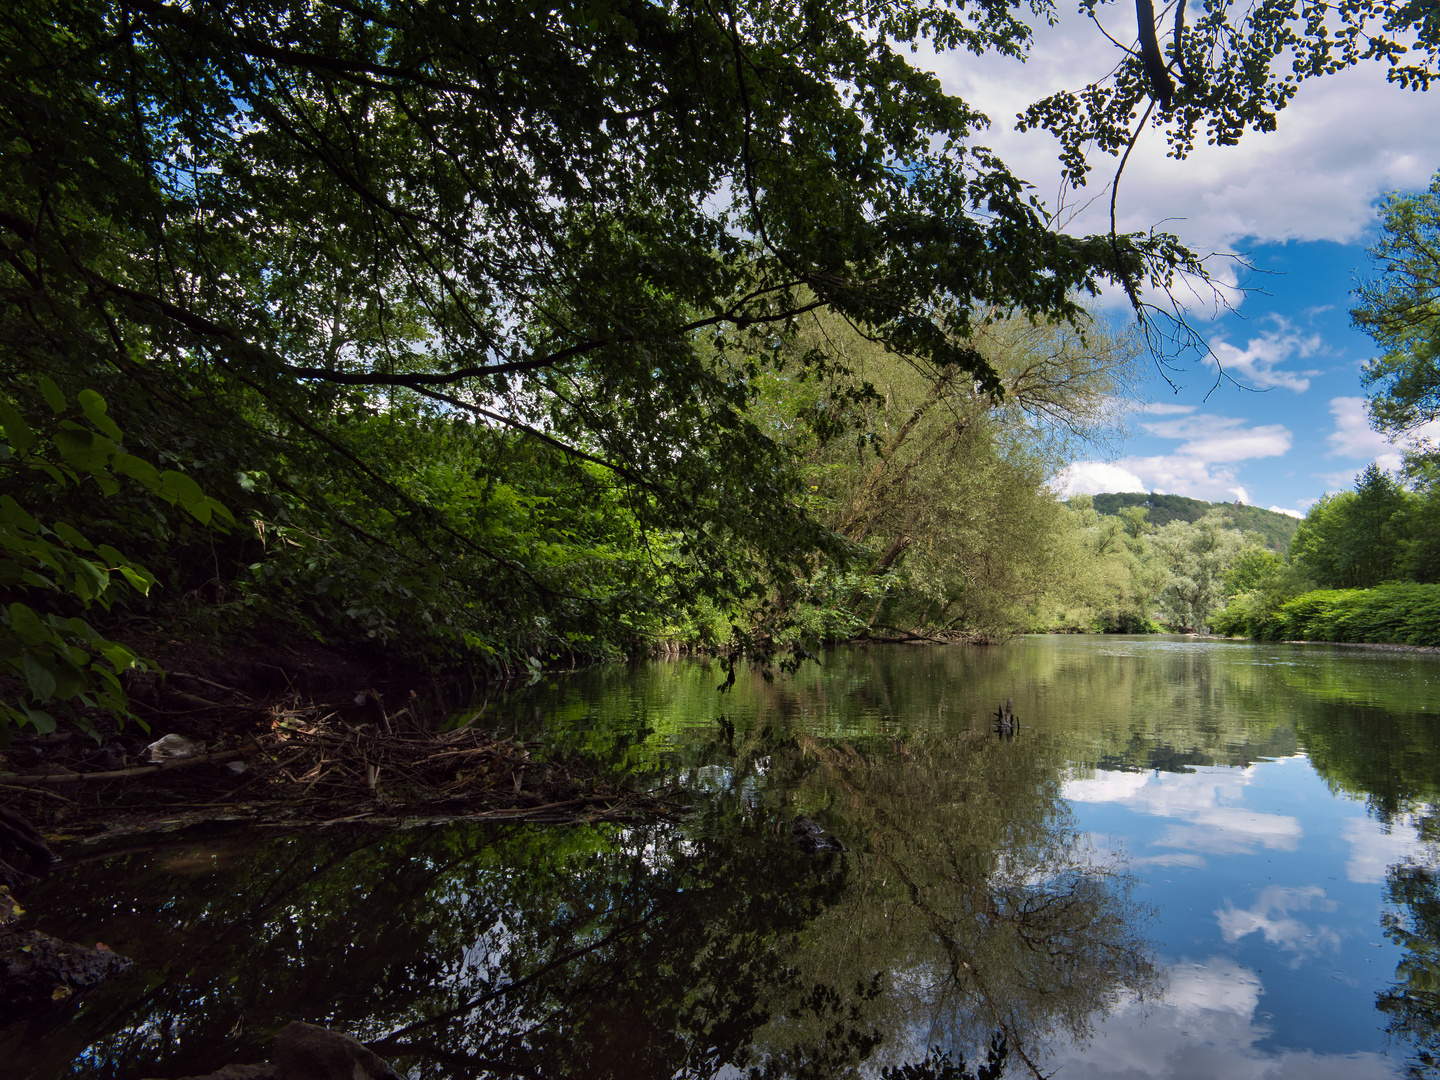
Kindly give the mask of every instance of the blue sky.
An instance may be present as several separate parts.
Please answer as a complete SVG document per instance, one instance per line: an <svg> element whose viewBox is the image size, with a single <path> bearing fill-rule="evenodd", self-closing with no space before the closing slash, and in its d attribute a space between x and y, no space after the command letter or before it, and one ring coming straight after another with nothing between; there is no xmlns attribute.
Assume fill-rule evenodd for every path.
<svg viewBox="0 0 1440 1080"><path fill-rule="evenodd" d="M1248 133L1238 147L1200 147L1183 163L1167 157L1163 136L1153 129L1143 134L1121 180L1117 203L1121 231L1170 230L1197 251L1220 253L1209 265L1220 291L1187 297L1185 317L1206 336L1213 355L1190 354L1166 381L1156 364L1130 404L1128 438L1076 461L1055 483L1065 492L1147 490L1245 503L1301 514L1323 494L1347 488L1371 461L1395 469L1403 452L1368 427L1359 368L1376 353L1372 341L1348 326L1353 288L1373 271L1367 249L1378 237L1378 204L1388 192L1423 190L1440 167L1440 96L1401 90L1373 66L1304 85L1271 134ZM1110 71L1118 55L1090 21L1062 10L1057 26L1039 31L1027 63L956 53L922 56L948 89L987 111L992 124L982 139L1043 197L1068 232L1107 231L1111 158L1095 158L1093 186L1077 194L1060 189L1054 142L1047 134L1015 132L1015 113L1056 89L1080 87ZM1120 40L1134 39L1133 8L1105 8L1106 28ZM1245 254L1254 271L1243 270L1228 254ZM1123 308L1123 297L1113 296L1103 306ZM1227 376L1217 382L1217 358Z"/></svg>

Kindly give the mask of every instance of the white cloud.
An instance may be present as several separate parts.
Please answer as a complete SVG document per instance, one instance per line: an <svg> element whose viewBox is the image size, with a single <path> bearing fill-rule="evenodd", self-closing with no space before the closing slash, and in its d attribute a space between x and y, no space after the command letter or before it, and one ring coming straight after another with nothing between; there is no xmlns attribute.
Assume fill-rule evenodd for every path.
<svg viewBox="0 0 1440 1080"><path fill-rule="evenodd" d="M1353 488L1362 470L1353 469L1344 471L1321 473L1313 473L1312 476L1324 483L1327 494L1331 494Z"/></svg>
<svg viewBox="0 0 1440 1080"><path fill-rule="evenodd" d="M1063 498L1074 494L1129 491L1177 494L1206 500L1250 502L1249 488L1239 482L1238 463L1259 458L1282 456L1290 450L1294 439L1289 429L1280 424L1250 425L1247 420L1190 411L1190 407L1160 406L1147 410L1164 418L1140 423L1139 427L1150 436L1181 441L1174 453L1143 457L1127 456L1110 463L1090 460L1074 462L1050 483Z"/></svg>
<svg viewBox="0 0 1440 1080"><path fill-rule="evenodd" d="M1153 866L1165 869L1204 869L1207 865L1206 859L1200 854L1175 852L1129 859L1126 864L1132 869L1147 866Z"/></svg>
<svg viewBox="0 0 1440 1080"><path fill-rule="evenodd" d="M1218 808L1209 812L1196 815L1192 825L1171 827L1154 842L1158 845L1211 854L1241 854L1254 851L1258 846L1273 850L1294 851L1304 833L1298 819L1289 816L1241 810L1237 808Z"/></svg>
<svg viewBox="0 0 1440 1080"><path fill-rule="evenodd" d="M1086 777L1072 777L1064 782L1062 793L1068 801L1092 803L1126 802L1139 798L1152 781L1149 773L1097 770L1093 775Z"/></svg>
<svg viewBox="0 0 1440 1080"><path fill-rule="evenodd" d="M1254 774L1254 767L1242 770L1202 770L1189 774L1146 774L1097 771L1090 777L1067 779L1061 793L1072 802L1117 803L1138 812L1182 822L1168 828L1151 846L1175 849L1190 856L1248 852L1260 847L1276 850L1295 850L1304 832L1298 818L1254 811L1235 806ZM1171 865L1195 865L1191 862L1172 862ZM1168 857L1169 852L1148 858Z"/></svg>
<svg viewBox="0 0 1440 1080"><path fill-rule="evenodd" d="M1302 334L1283 318L1273 314L1266 317L1277 326L1251 338L1243 349L1231 344L1218 335L1210 342L1212 355L1205 357L1206 364L1214 368L1218 364L1221 370L1242 384L1261 389L1282 388L1302 393L1308 390L1311 378L1321 374L1320 370L1286 371L1279 366L1294 358L1308 358L1323 349L1323 339L1317 334Z"/></svg>
<svg viewBox="0 0 1440 1080"><path fill-rule="evenodd" d="M1196 411L1196 406L1192 405L1169 403L1147 403L1137 408L1139 413L1151 415L1188 415Z"/></svg>
<svg viewBox="0 0 1440 1080"><path fill-rule="evenodd" d="M1423 425L1402 441L1394 441L1371 425L1366 399L1359 397L1337 397L1330 400L1330 411L1334 419L1335 429L1327 438L1330 450L1326 457L1345 457L1373 462L1386 471L1395 472L1403 468L1403 453L1406 446L1420 441L1440 439L1440 420ZM1350 473L1315 474L1327 483L1329 490L1333 491L1351 487L1362 468Z"/></svg>
<svg viewBox="0 0 1440 1080"><path fill-rule="evenodd" d="M1079 461L1069 466L1051 481L1051 486L1060 498L1067 498L1079 494L1097 494L1109 492L1145 492L1150 490L1136 474L1118 465L1095 461Z"/></svg>
<svg viewBox="0 0 1440 1080"><path fill-rule="evenodd" d="M1086 1043L1067 1046L1045 1062L1045 1073L1075 1080L1196 1080L1223 1076L1229 1080L1388 1080L1396 1074L1393 1063L1381 1053L1327 1054L1278 1048L1265 1042L1271 1032L1257 1017L1264 989L1258 973L1228 958L1212 957L1201 963L1179 963L1167 971L1169 986L1157 1001L1126 1001L1095 1025L1094 1037Z"/></svg>
<svg viewBox="0 0 1440 1080"><path fill-rule="evenodd" d="M1140 427L1148 433L1161 438L1185 440L1175 453L1185 458L1197 459L1205 463L1231 462L1282 455L1291 448L1292 433L1280 423L1247 428L1245 420L1206 414L1198 414L1175 420L1142 423Z"/></svg>
<svg viewBox="0 0 1440 1080"><path fill-rule="evenodd" d="M1306 515L1302 510L1287 508L1276 505L1272 505L1266 508L1273 512L1299 519L1303 519ZM1312 503L1316 500L1307 500Z"/></svg>
<svg viewBox="0 0 1440 1080"><path fill-rule="evenodd" d="M1360 397L1337 397L1330 400L1330 410L1335 422L1335 429L1326 439L1331 448L1328 456L1340 456L1378 461L1382 458L1394 459L1398 466L1400 455L1394 443L1385 435L1372 427L1365 398ZM1395 466L1381 465L1387 469Z"/></svg>
<svg viewBox="0 0 1440 1080"><path fill-rule="evenodd" d="M1145 490L1211 500L1222 500L1237 482L1238 474L1234 467L1214 466L1200 459L1174 455L1158 455L1147 457L1129 457L1120 459L1117 464L1143 477L1147 482Z"/></svg>

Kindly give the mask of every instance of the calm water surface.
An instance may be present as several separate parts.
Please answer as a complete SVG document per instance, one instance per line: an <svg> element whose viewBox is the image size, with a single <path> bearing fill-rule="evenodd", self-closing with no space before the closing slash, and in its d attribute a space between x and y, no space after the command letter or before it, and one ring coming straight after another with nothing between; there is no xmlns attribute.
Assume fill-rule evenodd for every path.
<svg viewBox="0 0 1440 1080"><path fill-rule="evenodd" d="M137 965L59 1027L0 1025L0 1076L175 1078L261 1058L270 1033L292 1018L356 1033L412 1077L937 1077L963 1057L971 1071L1003 1042L1006 1076L1351 1078L1440 1075L1440 658L1401 653L1160 638L1042 638L987 649L893 647L837 650L791 677L743 676L723 695L719 665L687 661L585 672L491 702L476 723L542 738L550 752L591 754L634 783L686 788L694 808L680 819L638 827L455 826L382 832L198 837L123 850L69 849L66 867L28 898L39 929L78 941L104 941ZM806 850L791 829L803 813L846 850ZM1012 740L997 737L992 717L1007 698L1021 722Z"/></svg>

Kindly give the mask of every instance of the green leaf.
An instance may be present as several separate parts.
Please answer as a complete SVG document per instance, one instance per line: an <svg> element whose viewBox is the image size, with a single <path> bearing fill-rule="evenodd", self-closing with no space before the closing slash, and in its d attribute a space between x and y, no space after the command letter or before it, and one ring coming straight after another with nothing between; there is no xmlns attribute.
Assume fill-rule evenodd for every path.
<svg viewBox="0 0 1440 1080"><path fill-rule="evenodd" d="M53 671L56 686L55 695L60 701L67 701L84 693L90 684L84 672L72 662L68 654L58 658L59 662L54 666Z"/></svg>
<svg viewBox="0 0 1440 1080"><path fill-rule="evenodd" d="M148 595L149 590L154 584L154 579L149 574L129 565L121 564L115 568L131 586L143 595Z"/></svg>
<svg viewBox="0 0 1440 1080"><path fill-rule="evenodd" d="M161 485L160 473L153 465L141 458L127 453L116 453L111 464L115 471L138 481L152 491L158 490Z"/></svg>
<svg viewBox="0 0 1440 1080"><path fill-rule="evenodd" d="M135 654L123 646L115 643L111 642L99 646L98 650L117 672L122 672L138 666Z"/></svg>
<svg viewBox="0 0 1440 1080"><path fill-rule="evenodd" d="M23 603L15 602L10 604L8 609L11 630L27 645L37 645L51 638L51 634L34 611Z"/></svg>
<svg viewBox="0 0 1440 1080"><path fill-rule="evenodd" d="M68 470L62 470L47 462L32 462L32 467L43 472L59 487L64 487L68 481L74 480L75 476Z"/></svg>
<svg viewBox="0 0 1440 1080"><path fill-rule="evenodd" d="M93 674L102 682L101 695L110 702L113 707L123 710L128 709L128 697L115 674L102 667L94 667Z"/></svg>
<svg viewBox="0 0 1440 1080"><path fill-rule="evenodd" d="M54 731L57 725L53 716L45 710L32 707L22 700L19 705L32 725L40 734L48 734Z"/></svg>
<svg viewBox="0 0 1440 1080"><path fill-rule="evenodd" d="M9 401L0 397L0 425L3 425L8 442L17 452L24 453L34 445L36 437L19 413Z"/></svg>
<svg viewBox="0 0 1440 1080"><path fill-rule="evenodd" d="M47 701L55 694L57 686L55 673L53 669L53 661L48 657L43 657L33 650L27 649L22 658L23 669L28 687L32 697L41 702Z"/></svg>
<svg viewBox="0 0 1440 1080"><path fill-rule="evenodd" d="M107 436L119 444L123 439L123 435L118 426L107 414L107 405L101 394L89 389L82 389L77 396L86 418Z"/></svg>
<svg viewBox="0 0 1440 1080"><path fill-rule="evenodd" d="M57 536L73 547L88 551L94 548L84 536L71 526L64 522L57 522L53 523L53 529Z"/></svg>
<svg viewBox="0 0 1440 1080"><path fill-rule="evenodd" d="M0 495L0 523L15 525L24 530L31 533L40 533L40 526L37 520L29 514L9 495Z"/></svg>
<svg viewBox="0 0 1440 1080"><path fill-rule="evenodd" d="M101 596L108 588L110 581L109 572L105 568L99 567L88 559L77 559L74 579L77 595L87 601ZM82 590L88 590L87 596Z"/></svg>
<svg viewBox="0 0 1440 1080"><path fill-rule="evenodd" d="M103 471L115 450L115 444L109 439L67 422L56 432L53 439L66 463L81 471L96 473Z"/></svg>
<svg viewBox="0 0 1440 1080"><path fill-rule="evenodd" d="M206 504L212 513L216 516L233 525L235 522L235 518L228 508L219 501L211 497L207 497Z"/></svg>
<svg viewBox="0 0 1440 1080"><path fill-rule="evenodd" d="M66 408L66 399L54 381L47 376L42 375L39 380L40 389L51 409L57 415L63 413Z"/></svg>
<svg viewBox="0 0 1440 1080"><path fill-rule="evenodd" d="M161 482L159 493L173 503L177 502L186 509L204 505L206 497L198 484L191 477L174 470L166 470L160 474Z"/></svg>

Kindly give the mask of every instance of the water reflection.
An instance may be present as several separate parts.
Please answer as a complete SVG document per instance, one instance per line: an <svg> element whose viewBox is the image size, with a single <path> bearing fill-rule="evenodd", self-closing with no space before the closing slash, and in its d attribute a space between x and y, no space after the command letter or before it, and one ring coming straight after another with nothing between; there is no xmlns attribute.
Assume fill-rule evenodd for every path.
<svg viewBox="0 0 1440 1080"><path fill-rule="evenodd" d="M1440 832L1440 680L1435 659L1206 642L1050 639L991 649L850 649L774 684L744 677L723 697L719 669L697 662L597 671L495 704L478 722L507 730L541 730L556 748L605 758L633 782L682 780L696 795L691 817L646 828L452 827L404 832L209 840L86 857L28 898L43 931L130 954L138 965L55 1030L0 1025L0 1054L25 1079L181 1077L260 1057L271 1032L297 1018L358 1034L415 1077L931 1077L964 1057L968 1075L1366 1077L1392 1075L1402 1060L1414 1075L1435 1075L1440 1042L1440 895L1432 844ZM795 843L795 816L805 815L846 850ZM995 707L1011 697L1022 727L1011 742L995 738Z"/></svg>
<svg viewBox="0 0 1440 1080"><path fill-rule="evenodd" d="M1055 1042L1081 1037L1106 1007L1150 994L1156 982L1126 878L1085 846L1064 809L1053 769L1015 745L979 740L920 740L898 748L751 733L692 822L643 828L452 827L387 836L305 836L143 851L83 863L32 898L51 933L104 940L139 964L58 1032L8 1031L23 1077L78 1075L109 1078L188 1075L259 1056L270 1032L296 1018L353 1032L418 1078L673 1076L832 1077L928 1059L931 1071L961 1057L983 1062L989 1045L1027 1072ZM807 809L851 850L806 852L785 826L796 809Z"/></svg>

